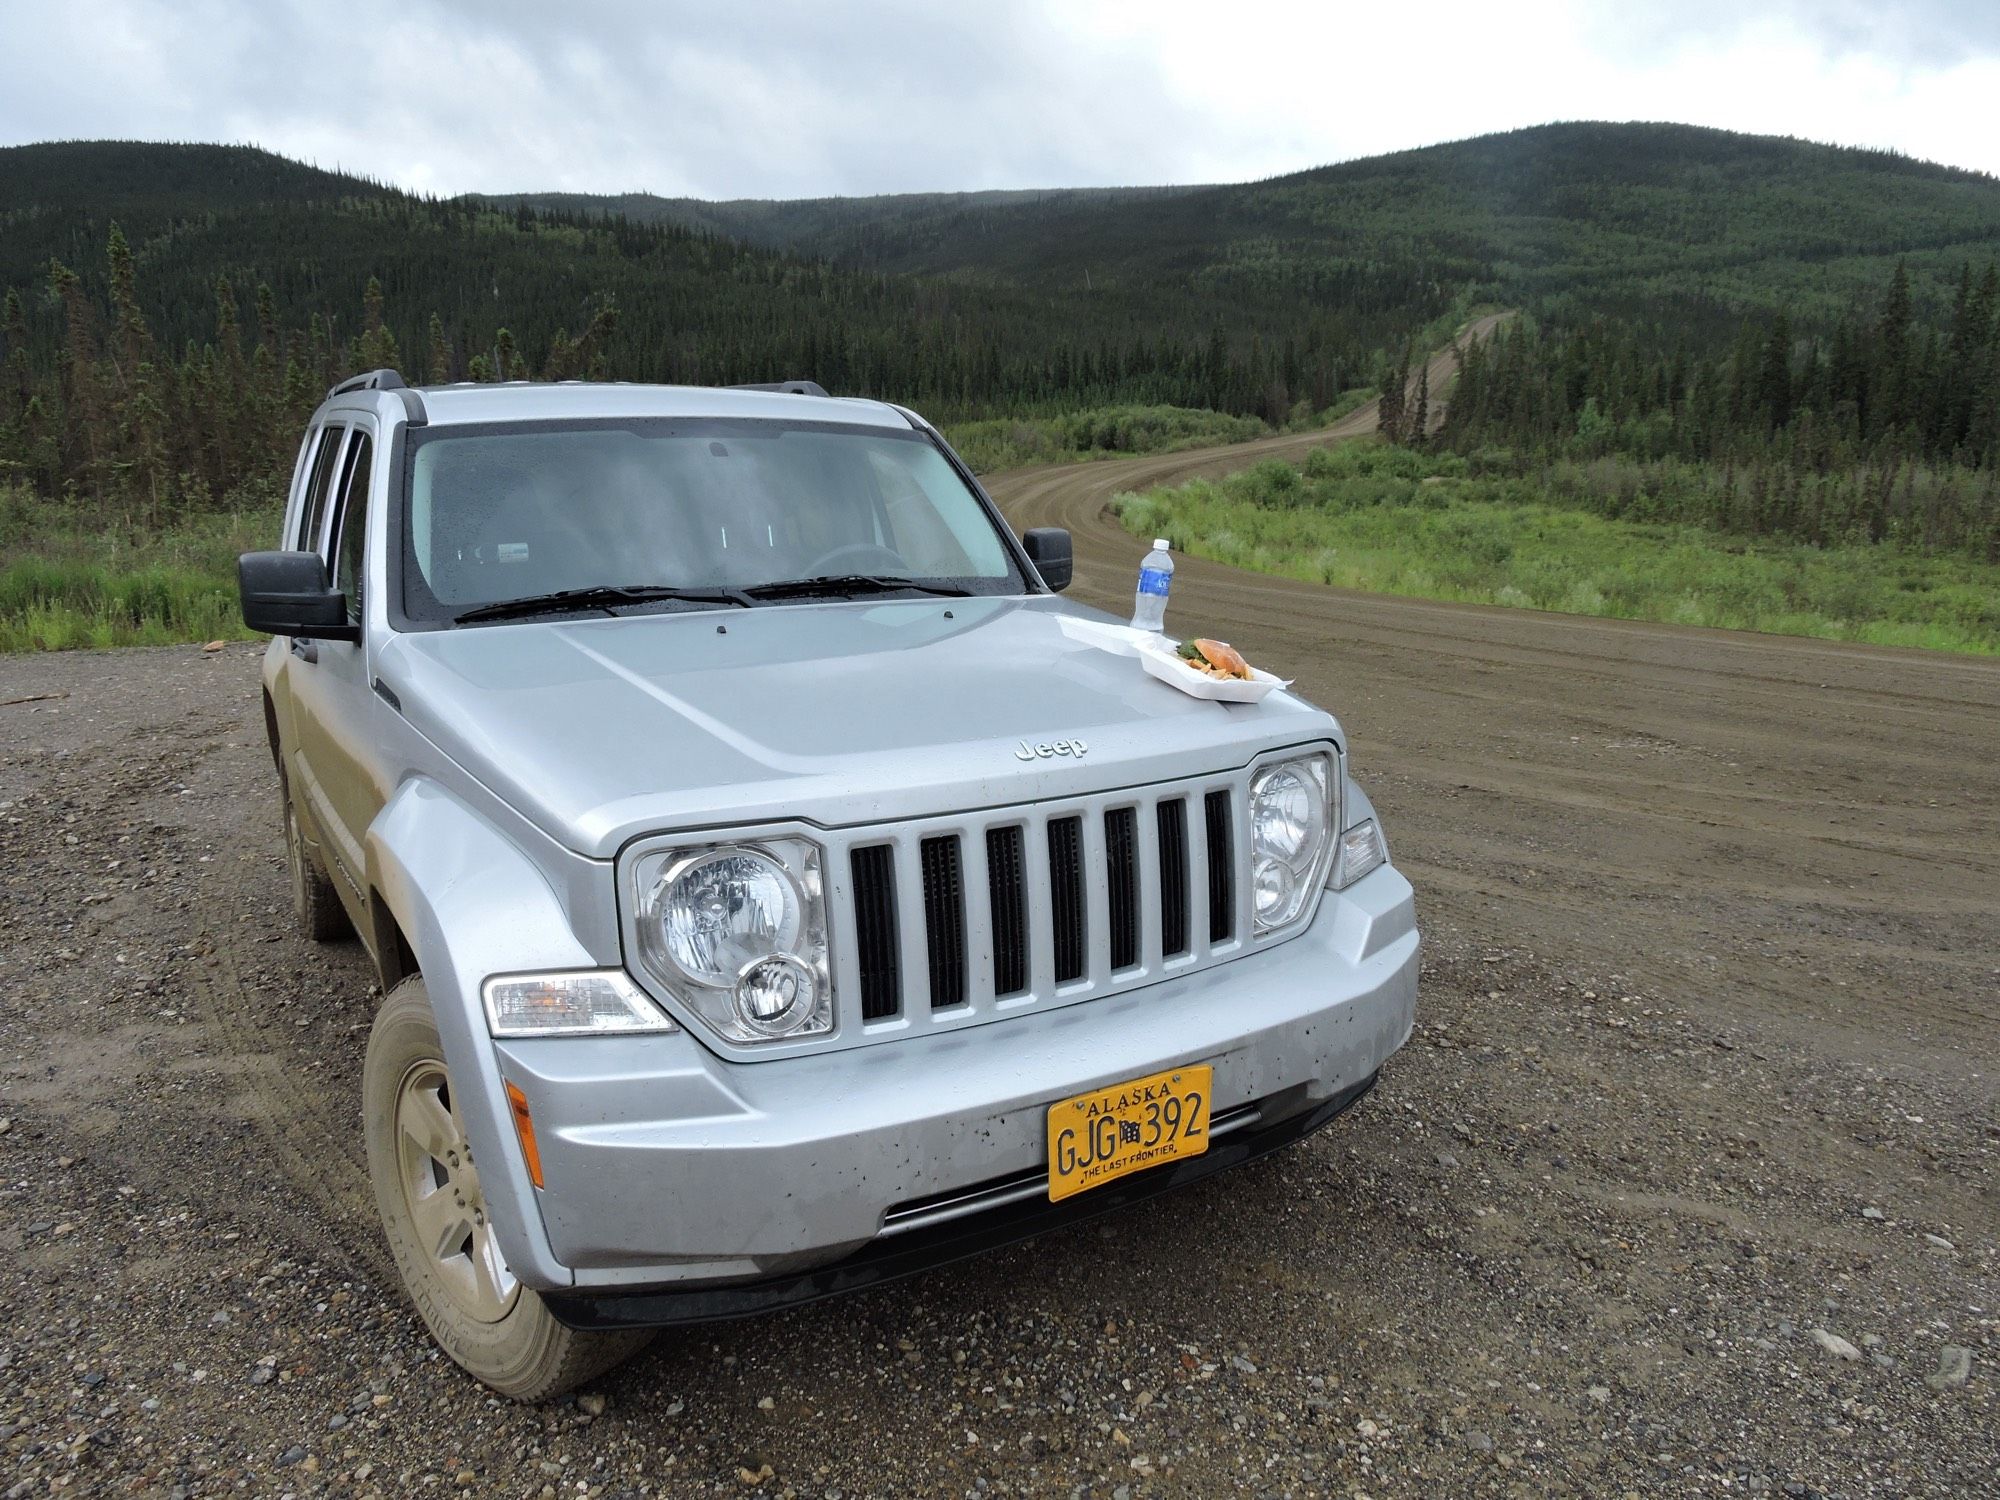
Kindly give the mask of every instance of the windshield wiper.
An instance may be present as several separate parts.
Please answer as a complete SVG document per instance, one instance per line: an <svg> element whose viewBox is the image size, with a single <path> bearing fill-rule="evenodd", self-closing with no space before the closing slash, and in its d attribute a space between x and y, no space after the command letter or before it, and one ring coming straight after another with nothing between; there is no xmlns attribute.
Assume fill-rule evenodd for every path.
<svg viewBox="0 0 2000 1500"><path fill-rule="evenodd" d="M668 600L693 603L726 604L751 608L752 600L741 590L714 588L689 588L661 585L597 586L570 589L494 602L455 615L454 624L590 609L613 611L618 606Z"/></svg>
<svg viewBox="0 0 2000 1500"><path fill-rule="evenodd" d="M931 595L953 597L973 597L971 590L953 585L931 583L915 579L890 575L862 574L845 574L820 577L802 578L745 586L739 591L752 600L767 600L823 594L850 595L885 593L909 590Z"/></svg>

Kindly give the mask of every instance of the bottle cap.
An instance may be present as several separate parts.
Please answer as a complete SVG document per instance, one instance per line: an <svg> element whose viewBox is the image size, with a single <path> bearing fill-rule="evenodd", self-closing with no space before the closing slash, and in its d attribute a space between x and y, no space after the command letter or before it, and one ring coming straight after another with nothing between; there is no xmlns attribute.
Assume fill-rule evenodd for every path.
<svg viewBox="0 0 2000 1500"><path fill-rule="evenodd" d="M1156 538L1153 544L1154 548L1160 550L1166 550L1170 549L1170 543L1169 539L1163 538Z"/></svg>

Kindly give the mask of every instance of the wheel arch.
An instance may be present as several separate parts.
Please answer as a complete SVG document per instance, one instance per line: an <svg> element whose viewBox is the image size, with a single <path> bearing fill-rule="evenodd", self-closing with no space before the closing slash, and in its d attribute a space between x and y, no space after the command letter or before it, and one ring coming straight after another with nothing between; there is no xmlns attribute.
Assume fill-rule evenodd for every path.
<svg viewBox="0 0 2000 1500"><path fill-rule="evenodd" d="M415 950L390 904L377 886L371 885L368 894L369 919L374 940L371 946L377 969L381 992L385 996L406 979L422 973L422 967Z"/></svg>
<svg viewBox="0 0 2000 1500"><path fill-rule="evenodd" d="M385 992L415 975L421 975L457 1092L469 1141L482 1164L481 1177L509 1265L524 1284L541 1291L568 1285L573 1279L550 1251L535 1192L526 1175L484 1011L482 983L495 973L596 967L595 961L573 932L554 889L528 856L492 824L435 781L418 778L403 782L368 830L365 850L372 925Z"/></svg>

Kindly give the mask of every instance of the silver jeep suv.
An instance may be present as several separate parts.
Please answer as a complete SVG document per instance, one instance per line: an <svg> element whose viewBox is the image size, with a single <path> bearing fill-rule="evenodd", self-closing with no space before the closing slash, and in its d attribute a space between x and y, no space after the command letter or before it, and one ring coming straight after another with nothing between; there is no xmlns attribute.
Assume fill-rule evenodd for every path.
<svg viewBox="0 0 2000 1500"><path fill-rule="evenodd" d="M382 980L362 1085L368 1159L385 1230L411 1297L444 1349L492 1388L529 1400L558 1392L634 1350L655 1327L794 1305L1000 1245L1208 1175L1306 1135L1355 1103L1410 1032L1418 971L1413 899L1348 768L1336 719L1283 690L1251 705L1201 701L1147 675L1058 593L1070 579L1069 535L1037 529L1020 541L932 427L896 405L829 397L809 382L736 389L514 384L412 389L384 370L337 386L305 435L278 550L241 559L244 619L273 636L262 678L298 918L317 940L358 934Z"/></svg>

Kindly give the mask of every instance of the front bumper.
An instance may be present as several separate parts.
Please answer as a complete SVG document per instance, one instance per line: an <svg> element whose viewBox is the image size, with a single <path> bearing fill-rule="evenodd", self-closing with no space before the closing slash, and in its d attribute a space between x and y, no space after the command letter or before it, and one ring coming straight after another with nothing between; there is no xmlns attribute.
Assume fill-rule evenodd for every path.
<svg viewBox="0 0 2000 1500"><path fill-rule="evenodd" d="M574 1280L541 1286L565 1321L657 1321L720 1316L803 1300L897 1273L896 1258L932 1263L996 1243L995 1226L1009 1217L1030 1233L1062 1220L1032 1186L1046 1159L1044 1111L1060 1098L1187 1063L1213 1064L1216 1141L1207 1154L1127 1180L1169 1186L1294 1138L1351 1103L1408 1035L1413 1021L1418 943L1410 886L1387 866L1342 892L1328 893L1308 930L1266 951L1181 978L1083 1004L908 1041L758 1063L726 1063L685 1033L622 1039L569 1038L495 1042L501 1074L522 1089L533 1111L544 1172L540 1225L507 1226L517 1233L545 1234L548 1256ZM681 1300L682 1311L589 1308L593 1295L639 1290L680 1293L763 1286L764 1296ZM1123 1183L1076 1199L1078 1217L1139 1194ZM967 1248L936 1255L950 1221ZM1233 1140L1221 1127L1233 1115L1242 1127Z"/></svg>
<svg viewBox="0 0 2000 1500"><path fill-rule="evenodd" d="M911 1233L880 1238L851 1255L820 1268L753 1282L715 1286L689 1285L628 1291L543 1293L545 1303L560 1322L581 1330L677 1325L724 1320L790 1308L915 1274L1110 1213L1278 1150L1331 1122L1367 1094L1377 1080L1372 1074L1304 1112L1235 1132L1199 1156L1159 1166L1061 1203L1028 1201L939 1222Z"/></svg>

